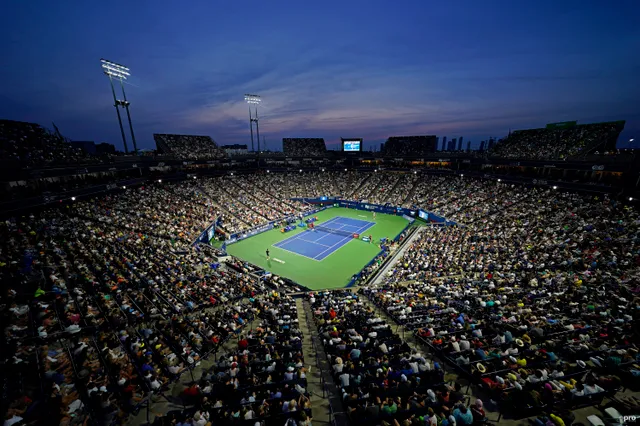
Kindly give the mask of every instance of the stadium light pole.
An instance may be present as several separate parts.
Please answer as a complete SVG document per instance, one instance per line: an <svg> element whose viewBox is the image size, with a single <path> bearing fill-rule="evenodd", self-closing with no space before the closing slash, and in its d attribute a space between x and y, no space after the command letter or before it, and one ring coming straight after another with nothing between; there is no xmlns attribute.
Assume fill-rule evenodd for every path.
<svg viewBox="0 0 640 426"><path fill-rule="evenodd" d="M113 77L119 78L128 75L128 73L126 70L122 70L118 68L113 66L111 62L101 58L103 73L109 77L110 84L113 97L114 101L114 106L116 109L123 142L124 146L125 153L128 154L128 148L125 133L123 127L119 107L121 102L117 99L113 82Z"/></svg>
<svg viewBox="0 0 640 426"><path fill-rule="evenodd" d="M127 100L124 86L124 82L130 75L130 69L122 65L102 59L103 69L111 76L115 77L120 80L120 83L123 96L123 100L117 101L121 107L126 109L129 126L135 154L137 155L138 151L134 132L129 107L131 103Z"/></svg>
<svg viewBox="0 0 640 426"><path fill-rule="evenodd" d="M249 103L249 112L250 124L251 140L252 152L255 152L253 134L253 123L256 122L256 127L258 146L258 152L260 148L260 142L258 122L258 106L261 101L261 97L257 95L253 94L245 94L244 98L248 105ZM255 104L255 117L252 112L251 106Z"/></svg>

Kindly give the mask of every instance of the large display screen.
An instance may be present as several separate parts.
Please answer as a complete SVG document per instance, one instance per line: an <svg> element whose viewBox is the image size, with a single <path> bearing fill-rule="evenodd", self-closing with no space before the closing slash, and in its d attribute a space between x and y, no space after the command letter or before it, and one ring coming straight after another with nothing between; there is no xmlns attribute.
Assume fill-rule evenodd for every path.
<svg viewBox="0 0 640 426"><path fill-rule="evenodd" d="M348 152L357 152L361 151L361 146L362 142L358 140L352 140L354 141L346 140L344 141L343 142L343 151Z"/></svg>
<svg viewBox="0 0 640 426"><path fill-rule="evenodd" d="M422 210L418 210L418 215L420 219L427 221L429 220L429 216L428 212Z"/></svg>

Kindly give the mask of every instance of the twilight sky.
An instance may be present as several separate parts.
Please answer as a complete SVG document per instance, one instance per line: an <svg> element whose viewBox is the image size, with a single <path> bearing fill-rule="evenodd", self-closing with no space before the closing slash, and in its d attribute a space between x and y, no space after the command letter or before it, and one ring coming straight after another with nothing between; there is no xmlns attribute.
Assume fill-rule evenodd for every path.
<svg viewBox="0 0 640 426"><path fill-rule="evenodd" d="M153 132L211 135L219 144L249 143L248 110L242 94L255 92L265 98L260 110L260 129L270 149L281 149L281 137L324 137L330 148L336 147L340 137L363 137L367 148L393 135L433 134L470 140L476 145L491 136L503 137L511 129L543 127L548 122L577 120L581 123L621 119L628 121L618 145L624 148L633 137L640 146L640 1L634 0L599 1L595 0L541 0L534 2L495 0L434 1L426 0L223 1L113 0L107 2L34 0L8 2L0 30L4 56L0 62L0 118L37 122L50 128L53 120L64 135L76 140L107 141L123 148L108 82L99 69L101 57L129 66L133 75L126 87L139 148L154 148Z"/></svg>

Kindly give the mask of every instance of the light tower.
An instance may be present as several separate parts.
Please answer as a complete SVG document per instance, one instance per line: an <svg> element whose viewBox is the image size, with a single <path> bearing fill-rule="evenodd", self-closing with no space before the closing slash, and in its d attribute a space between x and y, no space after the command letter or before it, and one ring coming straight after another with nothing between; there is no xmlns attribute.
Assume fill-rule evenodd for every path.
<svg viewBox="0 0 640 426"><path fill-rule="evenodd" d="M114 103L117 113L120 128L124 146L125 153L128 153L128 148L125 134L122 123L119 107L122 107L126 109L129 126L135 154L137 155L138 151L133 128L129 107L130 103L127 99L124 87L124 82L130 75L130 69L124 66L101 58L101 62L103 73L109 77ZM119 80L123 96L122 100L117 99L113 83L114 78Z"/></svg>
<svg viewBox="0 0 640 426"><path fill-rule="evenodd" d="M257 95L251 94L245 94L244 97L245 100L249 105L250 130L251 136L251 146L252 152L255 152L254 146L253 129L253 124L255 121L257 137L258 151L260 151L260 140L259 129L258 106L261 101L261 97ZM255 104L255 114L253 116L251 106Z"/></svg>

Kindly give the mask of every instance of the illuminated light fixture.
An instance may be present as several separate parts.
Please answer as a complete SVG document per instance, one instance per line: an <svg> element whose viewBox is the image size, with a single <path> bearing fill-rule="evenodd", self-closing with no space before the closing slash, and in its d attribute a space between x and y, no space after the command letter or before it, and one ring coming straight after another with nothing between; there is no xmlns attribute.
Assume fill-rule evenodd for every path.
<svg viewBox="0 0 640 426"><path fill-rule="evenodd" d="M414 176L416 173L417 175L417 171L413 171Z"/></svg>
<svg viewBox="0 0 640 426"><path fill-rule="evenodd" d="M122 188L123 190L126 189L126 186L123 185Z"/></svg>
<svg viewBox="0 0 640 426"><path fill-rule="evenodd" d="M261 97L259 95L245 94L244 98L247 103L250 104L259 105L261 101Z"/></svg>
<svg viewBox="0 0 640 426"><path fill-rule="evenodd" d="M130 103L127 99L124 87L124 81L131 76L129 68L117 63L109 61L104 58L100 60L103 73L109 77L114 103L116 109L124 147L126 155L129 153L128 147L120 113L120 108L124 108L126 111L132 140L133 144L134 154L137 155L138 151L134 132L129 108ZM120 82L123 98L122 100L117 99L113 82L114 78Z"/></svg>
<svg viewBox="0 0 640 426"><path fill-rule="evenodd" d="M376 170L375 168L374 172L378 172L377 168Z"/></svg>
<svg viewBox="0 0 640 426"><path fill-rule="evenodd" d="M76 197L71 197L71 200L74 201L76 200Z"/></svg>
<svg viewBox="0 0 640 426"><path fill-rule="evenodd" d="M344 171L347 172L347 169L345 167Z"/></svg>
<svg viewBox="0 0 640 426"><path fill-rule="evenodd" d="M501 182L501 179L496 180L499 182Z"/></svg>
<svg viewBox="0 0 640 426"><path fill-rule="evenodd" d="M232 176L235 174L231 173L229 174Z"/></svg>
<svg viewBox="0 0 640 426"><path fill-rule="evenodd" d="M323 167L322 172L325 172L325 169Z"/></svg>
<svg viewBox="0 0 640 426"><path fill-rule="evenodd" d="M265 171L268 173L270 173L270 170Z"/></svg>
<svg viewBox="0 0 640 426"><path fill-rule="evenodd" d="M461 177L464 177L464 174L460 174Z"/></svg>
<svg viewBox="0 0 640 426"><path fill-rule="evenodd" d="M193 179L196 179L196 176L193 176Z"/></svg>
<svg viewBox="0 0 640 426"><path fill-rule="evenodd" d="M627 200L632 201L635 199L633 197L628 197L630 198Z"/></svg>
<svg viewBox="0 0 640 426"><path fill-rule="evenodd" d="M557 190L558 187L556 186L551 187L555 190Z"/></svg>
<svg viewBox="0 0 640 426"><path fill-rule="evenodd" d="M104 73L113 77L120 79L126 80L130 75L130 69L122 65L109 61L105 59L101 59L102 68Z"/></svg>
<svg viewBox="0 0 640 426"><path fill-rule="evenodd" d="M162 180L160 179L159 178L158 183L162 183Z"/></svg>
<svg viewBox="0 0 640 426"><path fill-rule="evenodd" d="M245 102L249 105L250 127L251 139L251 151L255 153L254 144L253 129L253 125L255 122L257 137L257 144L258 152L260 152L259 122L258 111L258 106L261 102L262 98L258 95L252 94L245 94L244 97ZM252 105L255 106L255 116L252 112Z"/></svg>

